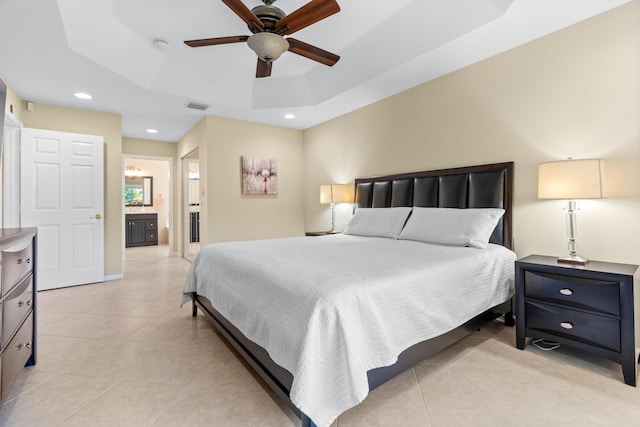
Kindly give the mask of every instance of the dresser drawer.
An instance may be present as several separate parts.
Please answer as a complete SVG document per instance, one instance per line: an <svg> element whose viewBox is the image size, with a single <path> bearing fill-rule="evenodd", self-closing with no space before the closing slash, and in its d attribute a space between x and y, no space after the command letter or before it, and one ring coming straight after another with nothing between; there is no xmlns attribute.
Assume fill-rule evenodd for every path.
<svg viewBox="0 0 640 427"><path fill-rule="evenodd" d="M21 279L32 270L33 248L31 241L31 240L2 251L2 294L3 296Z"/></svg>
<svg viewBox="0 0 640 427"><path fill-rule="evenodd" d="M150 231L157 230L157 221L155 220L146 220L145 226L146 230Z"/></svg>
<svg viewBox="0 0 640 427"><path fill-rule="evenodd" d="M147 231L146 233L146 237L145 241L148 242L153 242L157 241L157 232L153 231Z"/></svg>
<svg viewBox="0 0 640 427"><path fill-rule="evenodd" d="M620 321L614 318L596 315L574 310L527 301L525 305L526 327L532 329L569 339L619 352L621 347L620 336Z"/></svg>
<svg viewBox="0 0 640 427"><path fill-rule="evenodd" d="M533 271L525 271L524 278L525 297L538 299L568 306L598 311L615 315L620 315L620 289L618 283L591 279L580 278Z"/></svg>
<svg viewBox="0 0 640 427"><path fill-rule="evenodd" d="M32 347L33 343L32 339L33 329L32 316L29 316L16 335L2 354L2 375L1 379L2 389L2 400L6 399L9 392L17 377L21 374L26 363L32 354Z"/></svg>
<svg viewBox="0 0 640 427"><path fill-rule="evenodd" d="M29 275L4 301L2 315L2 346L3 348L24 319L32 309L33 295L33 285L32 287L33 276Z"/></svg>

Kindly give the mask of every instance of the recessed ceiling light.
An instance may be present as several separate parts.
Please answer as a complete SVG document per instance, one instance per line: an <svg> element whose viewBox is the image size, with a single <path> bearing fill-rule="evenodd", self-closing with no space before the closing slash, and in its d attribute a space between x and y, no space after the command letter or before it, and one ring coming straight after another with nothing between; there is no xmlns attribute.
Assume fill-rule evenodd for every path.
<svg viewBox="0 0 640 427"><path fill-rule="evenodd" d="M88 100L92 99L92 96L89 94L82 92L76 92L74 95L78 98L86 100Z"/></svg>
<svg viewBox="0 0 640 427"><path fill-rule="evenodd" d="M158 130L154 129L147 129L147 132L150 133L154 134L158 133Z"/></svg>
<svg viewBox="0 0 640 427"><path fill-rule="evenodd" d="M291 113L288 113L284 115L284 118L289 119L294 119L296 116L295 115Z"/></svg>

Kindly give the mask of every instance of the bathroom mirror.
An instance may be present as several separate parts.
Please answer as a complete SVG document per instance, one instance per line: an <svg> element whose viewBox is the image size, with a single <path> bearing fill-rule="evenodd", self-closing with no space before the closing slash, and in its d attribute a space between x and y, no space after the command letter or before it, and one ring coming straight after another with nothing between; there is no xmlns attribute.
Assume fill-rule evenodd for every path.
<svg viewBox="0 0 640 427"><path fill-rule="evenodd" d="M133 177L135 176L125 176L125 190L124 192L125 206L131 207L136 206L153 206L153 177L147 176Z"/></svg>

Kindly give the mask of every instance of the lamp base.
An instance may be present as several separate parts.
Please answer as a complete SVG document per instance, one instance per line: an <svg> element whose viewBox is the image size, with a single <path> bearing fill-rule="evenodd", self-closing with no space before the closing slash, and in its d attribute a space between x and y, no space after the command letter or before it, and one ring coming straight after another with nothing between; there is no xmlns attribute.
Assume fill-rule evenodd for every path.
<svg viewBox="0 0 640 427"><path fill-rule="evenodd" d="M577 255L568 255L570 256L563 257L559 257L557 260L558 263L567 263L571 264L584 265L590 262L588 258Z"/></svg>

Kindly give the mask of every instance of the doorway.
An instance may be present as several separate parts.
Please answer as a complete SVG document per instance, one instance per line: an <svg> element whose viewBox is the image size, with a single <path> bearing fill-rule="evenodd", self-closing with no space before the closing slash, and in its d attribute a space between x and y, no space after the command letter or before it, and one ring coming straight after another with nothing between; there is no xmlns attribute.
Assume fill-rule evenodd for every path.
<svg viewBox="0 0 640 427"><path fill-rule="evenodd" d="M134 214L142 214L135 216L146 220L146 216L153 215L153 232L145 233L153 237L153 246L169 248L168 255L177 253L173 246L174 237L172 232L173 228L173 158L165 157L130 155L123 155L123 168L125 172L122 183L123 234L122 259L125 260L127 243L127 216ZM140 190L147 189L139 203L126 202L128 194L131 200L131 188L127 188L127 176L139 178L137 180L144 184Z"/></svg>
<svg viewBox="0 0 640 427"><path fill-rule="evenodd" d="M184 240L183 257L190 261L192 261L198 253L200 249L200 219L201 209L200 186L199 159L199 154L197 149L183 158L184 204Z"/></svg>

